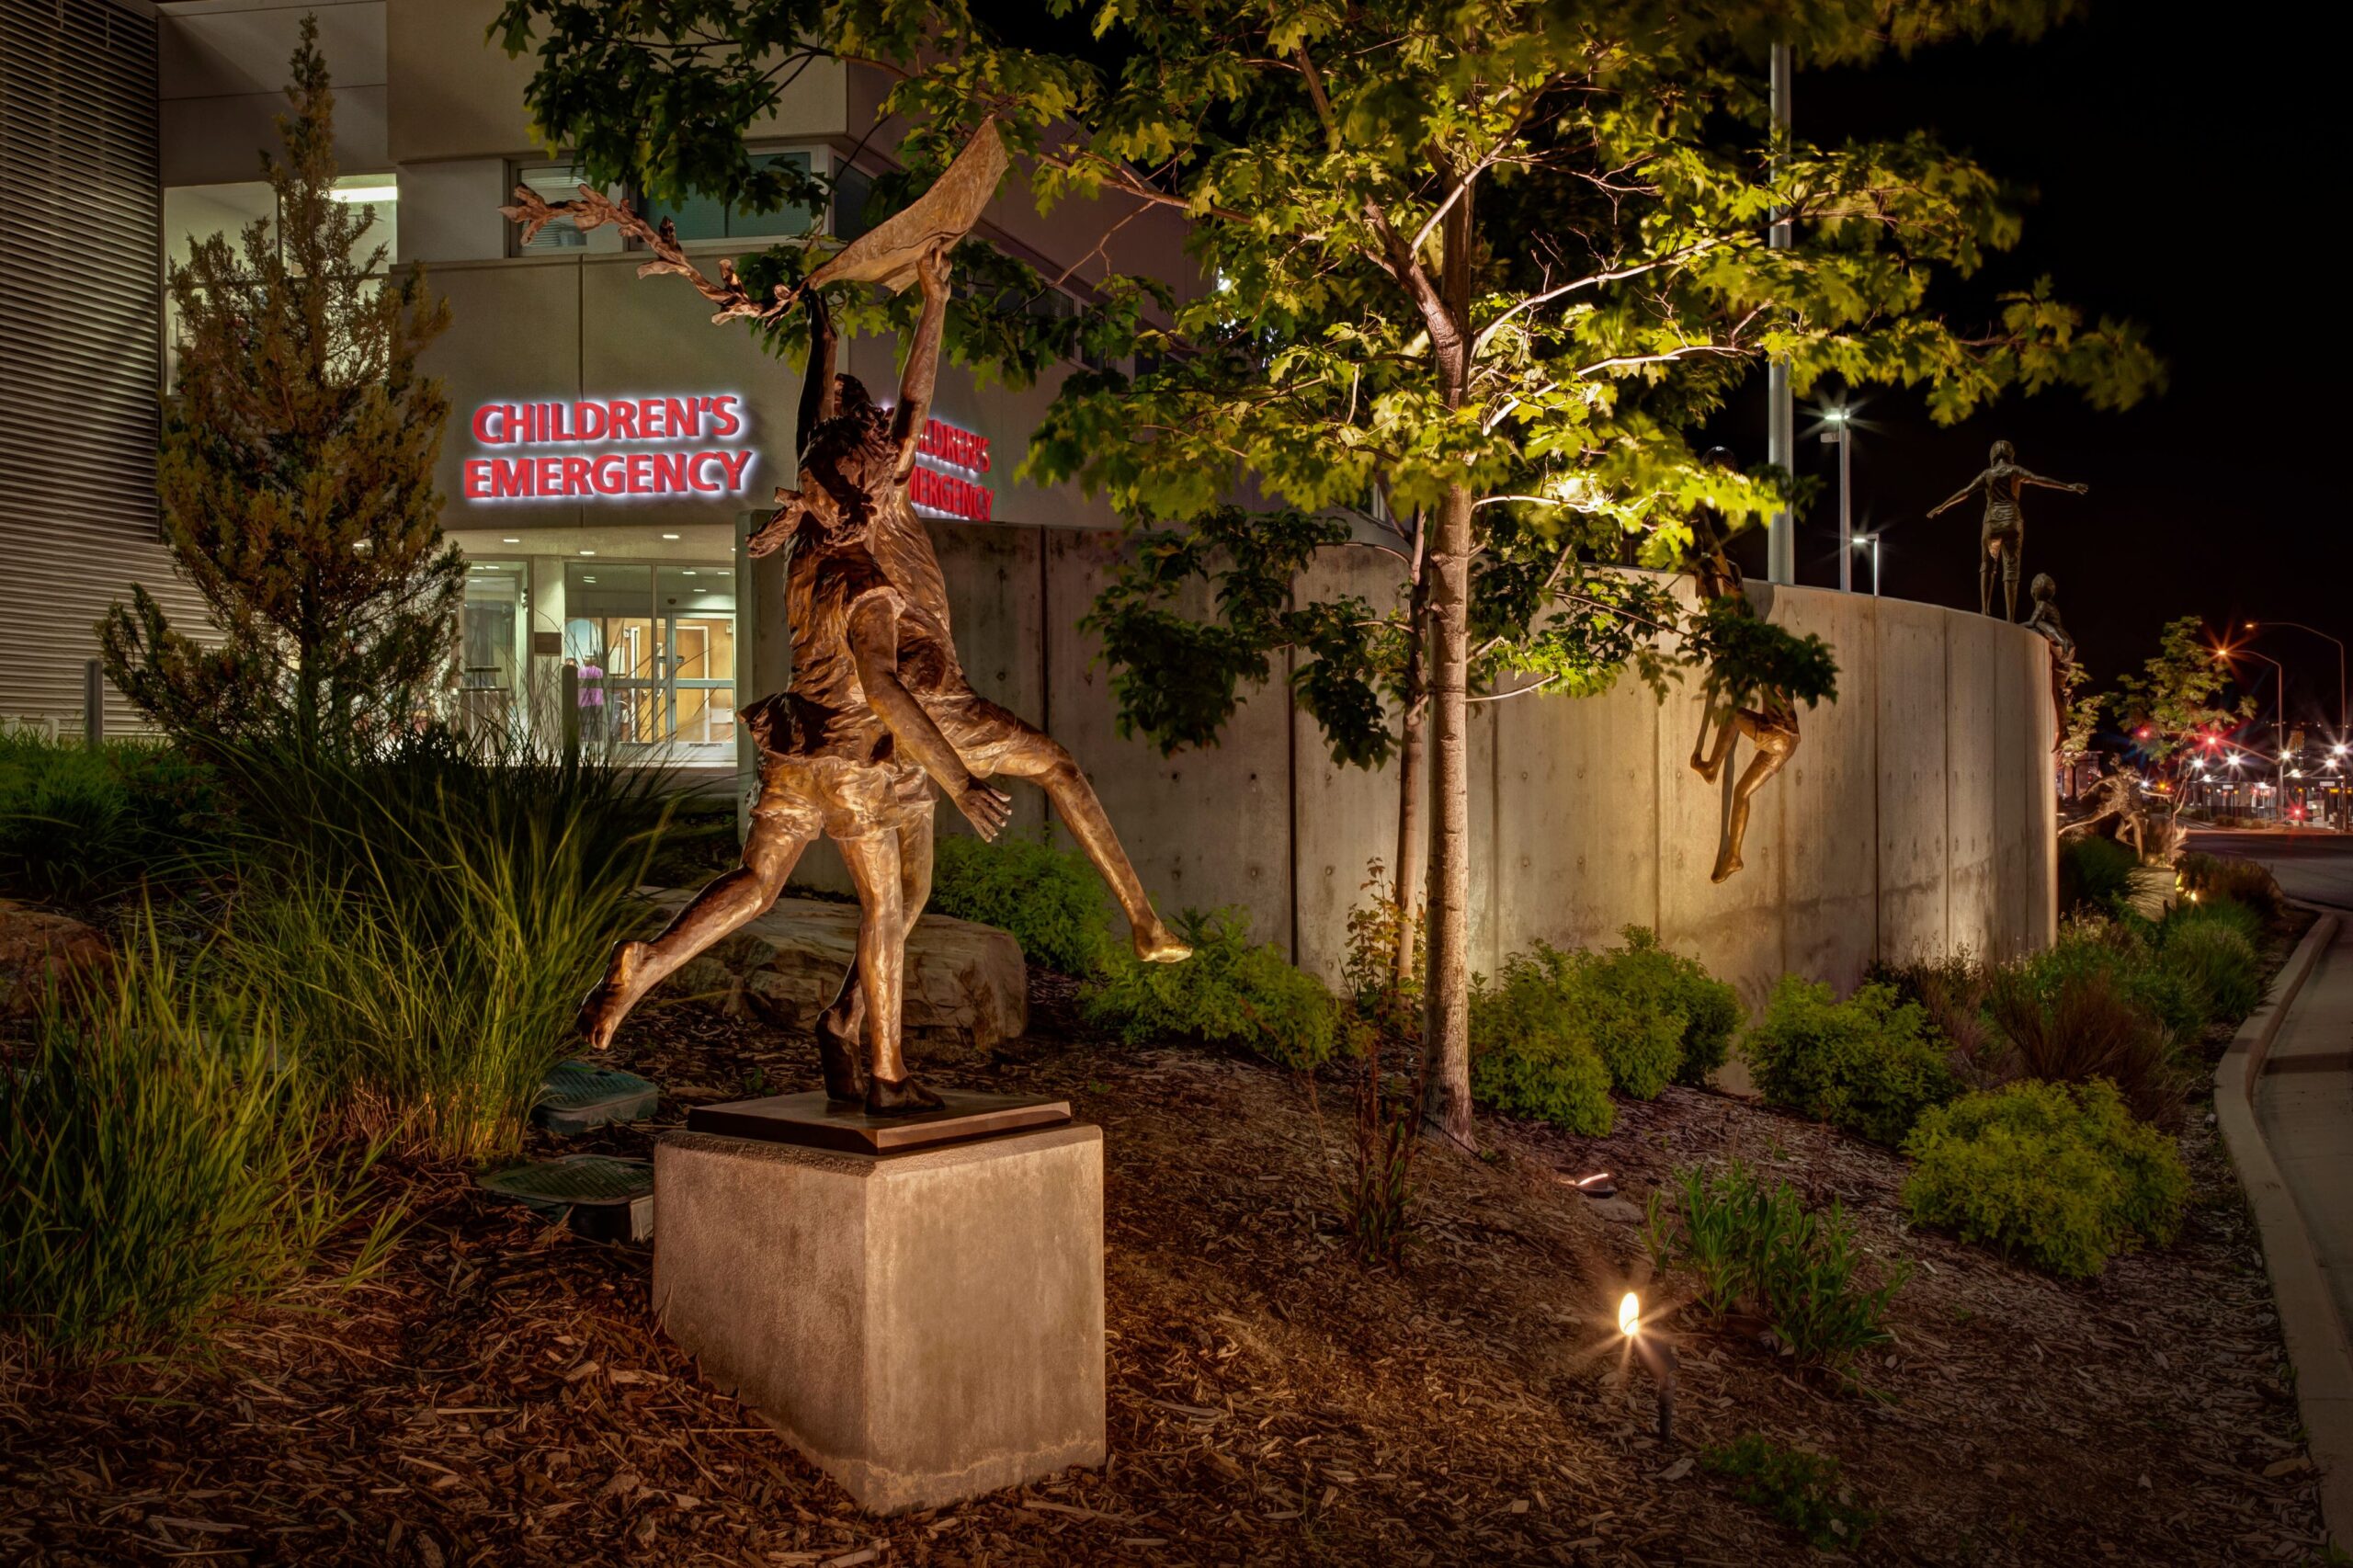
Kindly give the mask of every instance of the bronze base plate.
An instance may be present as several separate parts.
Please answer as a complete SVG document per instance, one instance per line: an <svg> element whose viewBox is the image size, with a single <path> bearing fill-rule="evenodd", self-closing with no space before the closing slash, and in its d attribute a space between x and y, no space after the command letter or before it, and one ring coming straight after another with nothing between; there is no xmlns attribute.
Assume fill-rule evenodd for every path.
<svg viewBox="0 0 2353 1568"><path fill-rule="evenodd" d="M870 1117L860 1106L833 1103L822 1090L689 1108L687 1131L856 1153L890 1154L1064 1124L1073 1119L1067 1100L938 1089L942 1108L897 1117Z"/></svg>

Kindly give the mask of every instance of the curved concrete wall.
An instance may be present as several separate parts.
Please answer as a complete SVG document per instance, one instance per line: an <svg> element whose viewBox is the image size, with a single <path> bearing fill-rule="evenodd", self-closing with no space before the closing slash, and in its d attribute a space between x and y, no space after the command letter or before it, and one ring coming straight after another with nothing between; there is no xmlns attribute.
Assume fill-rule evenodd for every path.
<svg viewBox="0 0 2353 1568"><path fill-rule="evenodd" d="M1562 945L1601 945L1627 924L1644 924L1757 1000L1785 971L1852 986L1871 961L1954 951L2007 954L2047 945L2055 928L2055 816L2046 645L2034 634L1977 616L1910 602L1755 584L1751 597L1773 622L1825 638L1840 664L1840 698L1803 714L1801 749L1756 801L1742 873L1720 886L1709 881L1729 802L1730 777L1711 788L1688 767L1700 706L1693 686L1660 701L1631 676L1595 699L1521 696L1474 707L1472 963L1484 971L1538 938ZM1086 767L1152 892L1165 908L1246 904L1256 931L1325 976L1336 974L1368 861L1393 859L1395 778L1334 764L1310 722L1271 687L1243 704L1219 748L1169 756L1119 734L1097 642L1075 630L1117 557L1118 534L1001 525L934 524L955 608L957 642L977 687L1055 733ZM1315 593L1340 587L1384 603L1391 590L1380 557L1351 550L1326 560ZM1017 788L1017 825L1034 826L1045 817L1038 793ZM803 877L824 884L842 880L830 853L811 855ZM961 826L943 804L942 829Z"/></svg>

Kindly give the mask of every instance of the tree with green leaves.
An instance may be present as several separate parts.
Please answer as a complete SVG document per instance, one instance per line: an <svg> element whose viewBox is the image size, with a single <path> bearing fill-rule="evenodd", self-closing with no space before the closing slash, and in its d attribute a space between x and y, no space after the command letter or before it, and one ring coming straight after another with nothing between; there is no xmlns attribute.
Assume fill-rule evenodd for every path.
<svg viewBox="0 0 2353 1568"><path fill-rule="evenodd" d="M2221 736L2245 722L2254 711L2254 699L2245 696L2230 702L2222 695L2234 677L2225 653L2210 641L2201 619L2192 614L2168 622L2161 632L2157 651L2145 661L2141 673L2121 677L2109 702L2127 733L2134 750L2154 768L2171 778L2182 760L2210 736Z"/></svg>
<svg viewBox="0 0 2353 1568"><path fill-rule="evenodd" d="M2017 240L2018 221L1995 178L1922 135L1887 143L1813 148L1772 131L1765 89L1765 46L1780 40L1824 64L2005 27L2030 34L2063 5L1740 3L1679 13L1630 1L1567 8L1517 0L1336 5L1208 0L1180 7L1101 0L1092 20L1128 45L1120 74L1071 135L1041 144L1035 181L1046 198L1114 190L1182 210L1212 289L1142 335L1138 374L1108 370L1068 381L1028 460L1034 477L1076 479L1136 521L1218 546L1153 542L1142 586L1168 585L1173 563L1297 559L1299 517L1271 516L1272 546L1245 548L1226 503L1241 484L1311 517L1372 513L1398 534L1400 609L1372 617L1346 600L1226 623L1226 659L1125 665L1130 718L1185 743L1278 642L1292 651L1295 687L1336 741L1332 717L1370 714L1375 687L1414 717L1418 694L1350 642L1331 668L1308 633L1340 624L1401 626L1427 692L1433 826L1427 868L1429 1119L1451 1137L1468 1140L1469 710L1485 676L1554 634L1539 685L1592 690L1645 643L1619 606L1581 613L1625 540L1650 566L1680 564L1700 509L1751 522L1784 502L1789 476L1703 462L1692 437L1762 361L1785 361L1801 393L1822 379L1922 387L1936 418L1956 421L2006 390L2074 385L2103 407L2129 404L2158 381L2155 360L2128 325L2086 323L2043 286L2005 299L1994 322L1956 327L1926 309L1930 286ZM1125 653L1158 658L1183 641L1162 595ZM1482 577L1510 562L1522 567L1518 597L1483 593ZM1139 599L1132 576L1102 617L1108 639ZM1221 597L1271 603L1264 583L1236 596L1229 574ZM1790 247L1768 243L1776 217L1791 225ZM1199 673L1207 696L1165 690Z"/></svg>
<svg viewBox="0 0 2353 1568"><path fill-rule="evenodd" d="M312 18L292 58L279 156L263 158L278 216L248 224L234 244L219 233L200 242L169 278L181 335L158 461L158 485L176 569L204 601L215 637L201 640L172 625L152 593L135 585L131 606L115 605L98 629L105 670L117 687L168 733L202 743L265 734L286 736L305 750L357 748L426 712L449 661L465 568L459 551L442 540L433 475L449 404L439 382L416 371L416 356L449 323L446 304L430 299L417 272L383 278L384 246L363 249L374 217L367 205L335 201L334 96Z"/></svg>

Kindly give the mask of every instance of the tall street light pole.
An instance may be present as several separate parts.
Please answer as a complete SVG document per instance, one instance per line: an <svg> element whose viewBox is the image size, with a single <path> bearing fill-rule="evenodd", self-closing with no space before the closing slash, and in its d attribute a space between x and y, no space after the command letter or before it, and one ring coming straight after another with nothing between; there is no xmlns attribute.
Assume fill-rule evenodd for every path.
<svg viewBox="0 0 2353 1568"><path fill-rule="evenodd" d="M2345 741L2347 719L2347 645L2342 640L2311 627L2289 620L2276 620L2265 622L2248 620L2244 623L2244 630L2251 635L2260 628L2281 628L2298 630L2325 639L2334 643L2338 650L2340 699L2336 741Z"/></svg>
<svg viewBox="0 0 2353 1568"><path fill-rule="evenodd" d="M1768 367L1768 460L1787 473L1794 471L1794 413L1788 360L1776 358ZM1774 170L1777 176L1782 165L1781 151L1790 132L1793 61L1789 44L1774 44L1770 52L1769 109L1775 143ZM1776 585L1795 583L1795 554L1792 517L1786 506L1775 512L1768 526L1768 578ZM1791 224L1778 210L1768 231L1768 249L1786 250L1792 244Z"/></svg>
<svg viewBox="0 0 2353 1568"><path fill-rule="evenodd" d="M1851 500L1851 452L1853 442L1853 426L1848 409L1842 407L1827 410L1823 416L1825 426L1819 437L1824 443L1838 446L1839 590L1852 592L1853 556L1859 541L1853 532Z"/></svg>

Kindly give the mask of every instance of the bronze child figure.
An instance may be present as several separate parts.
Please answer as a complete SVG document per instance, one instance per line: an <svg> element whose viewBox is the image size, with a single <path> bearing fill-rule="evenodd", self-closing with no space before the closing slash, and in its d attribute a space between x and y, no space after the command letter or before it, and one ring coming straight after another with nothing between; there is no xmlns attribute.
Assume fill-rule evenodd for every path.
<svg viewBox="0 0 2353 1568"><path fill-rule="evenodd" d="M1797 706L1789 691L1774 685L1758 687L1744 701L1711 676L1703 696L1699 728L1689 765L1703 780L1715 784L1730 758L1737 735L1746 735L1755 746L1755 756L1735 783L1727 830L1711 881L1721 884L1744 868L1743 850L1754 795L1786 766L1801 742ZM1694 519L1694 546L1689 566L1703 605L1720 607L1717 613L1753 617L1737 566L1730 560L1720 536L1704 514ZM1708 747L1711 729L1716 731L1712 751Z"/></svg>
<svg viewBox="0 0 2353 1568"><path fill-rule="evenodd" d="M2023 525L2021 497L2024 487L2039 486L2086 494L2087 484L2055 481L2026 470L2015 461L2015 449L2007 440L1996 440L1990 449L1988 467L1958 492L1926 514L1938 517L1982 488L1987 497L1981 529L1980 562L1981 613L1990 616L1993 586L1997 569L2004 585L2006 620L2016 621L2016 598L2021 568Z"/></svg>

